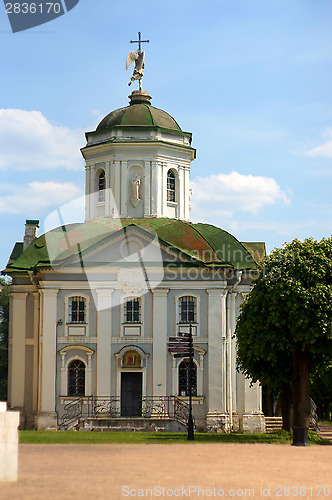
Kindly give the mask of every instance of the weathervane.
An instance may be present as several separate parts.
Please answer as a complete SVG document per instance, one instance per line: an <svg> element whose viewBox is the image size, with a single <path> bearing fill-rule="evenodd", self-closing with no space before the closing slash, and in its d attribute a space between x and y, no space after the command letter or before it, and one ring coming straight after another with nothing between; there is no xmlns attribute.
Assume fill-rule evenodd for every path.
<svg viewBox="0 0 332 500"><path fill-rule="evenodd" d="M126 62L126 71L132 62L135 62L135 67L130 81L128 85L130 86L135 80L139 80L139 90L142 91L142 78L144 73L145 59L145 52L141 50L141 43L149 43L149 40L141 40L141 31L138 34L138 40L136 41L131 40L130 43L137 43L139 44L137 52L132 51L128 54Z"/></svg>

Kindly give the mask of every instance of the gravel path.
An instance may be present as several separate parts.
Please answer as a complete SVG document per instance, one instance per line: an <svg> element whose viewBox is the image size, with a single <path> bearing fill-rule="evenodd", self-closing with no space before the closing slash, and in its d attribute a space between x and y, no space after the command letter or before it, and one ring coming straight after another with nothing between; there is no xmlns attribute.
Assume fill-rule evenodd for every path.
<svg viewBox="0 0 332 500"><path fill-rule="evenodd" d="M328 446L293 447L288 445L248 444L213 444L190 443L186 444L142 444L62 445L19 445L19 479L17 483L0 484L0 499L9 500L87 500L135 498L218 498L224 497L241 498L283 498L290 497L323 498L332 497L332 479L331 466L332 448Z"/></svg>

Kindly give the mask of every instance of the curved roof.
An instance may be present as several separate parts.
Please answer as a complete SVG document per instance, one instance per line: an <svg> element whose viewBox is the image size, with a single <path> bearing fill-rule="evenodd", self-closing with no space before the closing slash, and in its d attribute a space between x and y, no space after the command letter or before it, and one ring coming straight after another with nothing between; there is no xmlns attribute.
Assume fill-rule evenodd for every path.
<svg viewBox="0 0 332 500"><path fill-rule="evenodd" d="M65 266L67 259L78 256L86 255L107 243L117 233L126 228L133 227L153 238L157 235L160 244L181 255L193 265L226 267L231 266L237 269L257 269L257 264L248 248L248 244L244 245L226 231L212 225L200 223L196 224L175 219L162 218L122 219L103 218L84 223L80 223L54 229L38 238L21 254L13 252L5 273L9 274L19 272Z"/></svg>
<svg viewBox="0 0 332 500"><path fill-rule="evenodd" d="M177 122L166 112L152 106L146 102L142 102L140 103L133 103L126 107L121 108L111 112L99 123L96 130L101 131L106 129L110 129L114 127L128 127L132 126L155 127L169 129L181 132L181 129Z"/></svg>

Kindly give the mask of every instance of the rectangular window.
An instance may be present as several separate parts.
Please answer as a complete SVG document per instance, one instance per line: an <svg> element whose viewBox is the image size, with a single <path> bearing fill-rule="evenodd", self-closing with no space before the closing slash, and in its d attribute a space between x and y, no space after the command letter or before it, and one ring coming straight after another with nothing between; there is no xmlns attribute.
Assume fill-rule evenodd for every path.
<svg viewBox="0 0 332 500"><path fill-rule="evenodd" d="M124 311L124 322L127 323L140 323L141 321L141 303L140 298L136 297L128 300L125 302Z"/></svg>
<svg viewBox="0 0 332 500"><path fill-rule="evenodd" d="M83 297L71 297L69 300L68 306L69 318L69 323L85 323L86 313L85 302L85 298Z"/></svg>
<svg viewBox="0 0 332 500"><path fill-rule="evenodd" d="M180 323L196 323L197 321L196 301L196 297L186 296L185 296L180 298Z"/></svg>

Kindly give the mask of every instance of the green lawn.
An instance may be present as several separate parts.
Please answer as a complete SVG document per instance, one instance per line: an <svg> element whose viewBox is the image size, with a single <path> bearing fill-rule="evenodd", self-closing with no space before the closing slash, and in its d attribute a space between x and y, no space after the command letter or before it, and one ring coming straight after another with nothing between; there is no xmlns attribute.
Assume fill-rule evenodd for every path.
<svg viewBox="0 0 332 500"><path fill-rule="evenodd" d="M165 443L169 444L176 443L193 443L187 441L187 435L184 433L152 432L100 432L52 431L19 431L19 443L42 444L94 444L125 443L129 444L136 443L142 443L155 444ZM292 434L283 431L264 434L218 434L196 433L194 443L261 443L284 444L291 444L292 440ZM332 445L329 441L325 440L310 432L309 444Z"/></svg>

